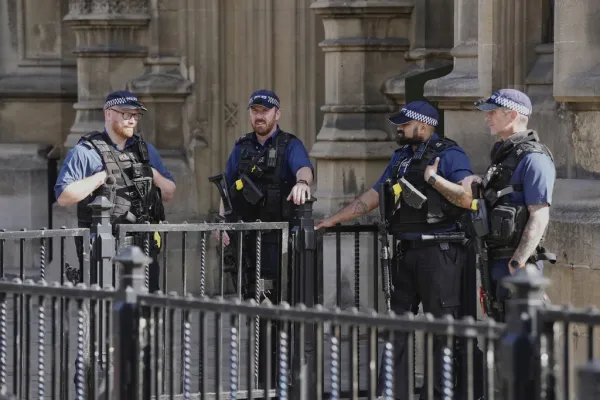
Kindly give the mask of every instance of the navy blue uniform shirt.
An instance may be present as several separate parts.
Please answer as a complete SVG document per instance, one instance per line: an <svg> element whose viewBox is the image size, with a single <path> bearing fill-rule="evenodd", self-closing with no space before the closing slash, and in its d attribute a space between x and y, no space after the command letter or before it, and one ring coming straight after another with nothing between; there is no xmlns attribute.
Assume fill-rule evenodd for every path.
<svg viewBox="0 0 600 400"><path fill-rule="evenodd" d="M81 180L104 170L104 166L100 154L94 149L90 149L82 143L78 143L68 153L63 163L54 188L56 199L60 196L66 187L73 182ZM176 182L163 163L155 147L146 141L148 148L150 163L158 172L166 178L174 182ZM126 141L124 148L125 150L137 142L137 138L134 136ZM112 141L105 130L103 133L108 144L113 146L117 152L121 152Z"/></svg>
<svg viewBox="0 0 600 400"><path fill-rule="evenodd" d="M297 172L300 168L305 167L313 168L309 158L308 153L302 142L298 139L294 139L289 142L285 152L284 166L281 170L283 180L289 180L295 182ZM241 147L238 142L234 147L228 159L225 170L228 188L234 184L236 176L236 170L241 157ZM280 132L280 128L278 127L272 136L265 141L264 145L261 145L256 138L256 133L252 133L251 138L257 150L261 150L272 143ZM289 193L284 195L287 197Z"/></svg>
<svg viewBox="0 0 600 400"><path fill-rule="evenodd" d="M473 175L471 168L470 161L463 149L457 146L453 146L442 151L439 156L440 160L438 166L437 174L447 180L454 183L458 183L467 177ZM407 161L399 170L400 176L405 176L409 169L414 152L412 146L407 146L406 148L395 153L382 175L373 187L379 194L380 184L391 178L392 171L397 162L400 157L405 155ZM418 239L419 234L405 234L400 237L408 240L413 239ZM435 133L431 136L431 140L438 140L441 138ZM433 159L430 164L434 163L436 159Z"/></svg>
<svg viewBox="0 0 600 400"><path fill-rule="evenodd" d="M458 183L467 177L473 175L468 157L462 148L456 146L448 148L441 152L439 156L440 160L438 166L437 174L442 177L454 183ZM381 183L390 178L395 164L400 157L405 155L407 160L411 160L414 155L413 146L407 146L403 151L399 151L394 154L390 162L380 178L372 188L378 192ZM406 164L400 171L400 176L405 176L408 170L410 164ZM439 140L440 138L438 134L434 133L429 140ZM432 160L430 164L433 164L435 160Z"/></svg>
<svg viewBox="0 0 600 400"><path fill-rule="evenodd" d="M555 167L551 159L547 155L540 153L530 153L523 157L523 158L516 167L509 184L514 185L522 185L524 191L509 194L509 201L519 205L532 206L547 203L549 206L552 202L552 195L556 174ZM508 266L508 258L494 262L492 270L492 279L498 280L510 274ZM537 264L539 269L542 270L543 264L540 260Z"/></svg>

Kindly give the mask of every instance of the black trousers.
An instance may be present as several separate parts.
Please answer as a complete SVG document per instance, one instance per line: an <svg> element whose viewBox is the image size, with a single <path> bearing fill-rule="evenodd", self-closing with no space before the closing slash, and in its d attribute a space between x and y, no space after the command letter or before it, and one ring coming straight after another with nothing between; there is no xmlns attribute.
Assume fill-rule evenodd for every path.
<svg viewBox="0 0 600 400"><path fill-rule="evenodd" d="M451 315L455 318L459 317L461 285L461 274L466 258L466 250L462 245L451 243L433 243L413 248L409 245L401 243L402 251L393 262L392 280L394 287L391 299L391 307L394 312L401 315L408 311L416 312L420 302L423 306L423 311L439 318L445 315ZM413 394L408 392L409 372L412 378L412 371L408 371L407 346L407 333L394 332L394 377L393 382L395 399L413 399ZM443 348L447 345L444 337L435 337L433 347L433 377L425 375L425 382L419 399L427 399L427 389L428 380L433 379L434 393L434 399L442 399L443 395L441 361ZM379 376L378 395L382 392L385 371L382 369ZM427 370L427 356L426 361L425 370Z"/></svg>

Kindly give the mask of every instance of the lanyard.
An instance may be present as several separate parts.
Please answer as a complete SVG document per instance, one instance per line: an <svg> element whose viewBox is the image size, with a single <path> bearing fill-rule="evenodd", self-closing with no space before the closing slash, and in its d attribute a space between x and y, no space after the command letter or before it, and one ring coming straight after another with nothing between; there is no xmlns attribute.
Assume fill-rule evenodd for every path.
<svg viewBox="0 0 600 400"><path fill-rule="evenodd" d="M398 176L401 177L406 175L411 164L412 160L420 160L422 157L429 142L430 138L425 142L421 143L415 152L411 157L403 159L400 164Z"/></svg>

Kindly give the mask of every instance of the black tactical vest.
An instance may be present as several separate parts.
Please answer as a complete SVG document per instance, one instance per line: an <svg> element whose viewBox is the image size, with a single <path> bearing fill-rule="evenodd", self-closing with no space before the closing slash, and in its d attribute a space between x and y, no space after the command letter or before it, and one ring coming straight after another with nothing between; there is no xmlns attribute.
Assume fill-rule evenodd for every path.
<svg viewBox="0 0 600 400"><path fill-rule="evenodd" d="M124 151L117 151L107 142L103 133L99 132L92 132L83 136L79 142L90 149L96 150L101 157L107 176L114 176L116 182L112 188L102 185L90 195L77 204L77 216L80 227L90 227L92 220L92 211L88 206L99 194L108 198L114 205L111 214L111 224L157 222L155 217L158 211L154 208L162 207L159 189L152 184L153 173L151 167L146 143L139 138L132 146L128 146Z"/></svg>
<svg viewBox="0 0 600 400"><path fill-rule="evenodd" d="M491 156L491 165L484 176L483 183L483 195L486 205L490 229L490 233L484 238L491 249L498 248L506 248L510 258L512 250L518 246L524 229L529 217L529 211L525 205L511 203L508 195L514 192L523 192L523 184L510 185L510 181L518 164L529 153L544 153L553 161L553 157L549 149L539 141L536 131L530 130L525 132L516 134L507 140L494 146Z"/></svg>
<svg viewBox="0 0 600 400"><path fill-rule="evenodd" d="M254 205L249 203L234 183L230 189L230 194L232 201L232 207L237 216L244 221L248 222L258 220L269 222L288 221L292 219L291 204L286 199L295 184L295 179L285 181L282 177L282 169L287 167L286 148L291 141L297 139L296 135L280 131L271 143L263 148L256 149L256 145L252 138L254 133L248 133L237 140L236 145L240 145L240 160L236 169L234 178L236 181L241 178L242 174L246 174L262 193L263 197L259 203Z"/></svg>
<svg viewBox="0 0 600 400"><path fill-rule="evenodd" d="M483 183L484 191L484 195L488 208L492 208L500 204L507 204L508 200L507 195L514 192L519 192L523 191L522 185L510 185L509 183L516 168L519 163L527 154L534 153L542 153L547 155L554 162L553 156L548 148L540 142L538 135L535 131L531 130L518 134L494 147L491 157L491 165L485 173Z"/></svg>
<svg viewBox="0 0 600 400"><path fill-rule="evenodd" d="M411 160L405 154L406 145L396 151L402 154L398 159L393 167L391 176L393 185L399 181L402 162L411 162L407 172L404 178L428 198L421 209L415 209L408 205L401 196L401 205L391 218L391 231L397 233L417 233L438 231L454 227L460 219L465 210L452 204L447 200L424 179L424 172L429 163L437 157L443 151L452 147L457 146L456 142L445 138L437 140L430 140L421 155L415 154Z"/></svg>

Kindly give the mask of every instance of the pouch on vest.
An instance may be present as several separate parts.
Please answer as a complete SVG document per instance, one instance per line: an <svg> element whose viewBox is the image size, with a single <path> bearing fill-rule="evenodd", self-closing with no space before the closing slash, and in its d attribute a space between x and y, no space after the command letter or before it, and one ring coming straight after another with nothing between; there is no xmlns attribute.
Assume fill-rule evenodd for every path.
<svg viewBox="0 0 600 400"><path fill-rule="evenodd" d="M527 217L526 208L520 205L508 206L510 205L501 205L495 207L490 213L490 232L486 240L491 242L495 245L505 246L513 244L520 239L520 236L524 228Z"/></svg>
<svg viewBox="0 0 600 400"><path fill-rule="evenodd" d="M480 199L474 199L473 204L470 211L466 211L463 215L463 223L467 237L472 238L482 238L490 233L487 207L485 202Z"/></svg>
<svg viewBox="0 0 600 400"><path fill-rule="evenodd" d="M264 196L262 192L252 181L246 174L242 174L241 178L235 183L236 191L241 191L244 197L247 202L253 205L257 205L263 200Z"/></svg>

